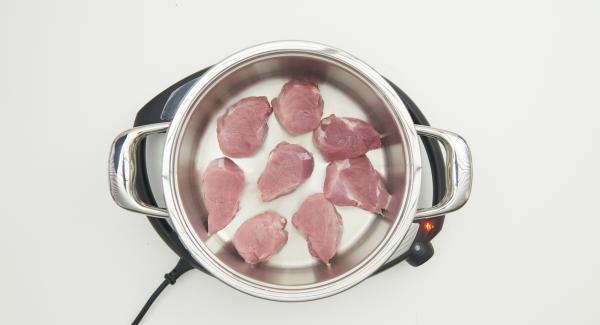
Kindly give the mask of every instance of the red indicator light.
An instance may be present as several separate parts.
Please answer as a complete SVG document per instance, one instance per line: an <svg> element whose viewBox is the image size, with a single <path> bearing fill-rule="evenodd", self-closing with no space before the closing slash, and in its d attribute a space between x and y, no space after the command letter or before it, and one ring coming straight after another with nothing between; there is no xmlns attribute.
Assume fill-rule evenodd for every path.
<svg viewBox="0 0 600 325"><path fill-rule="evenodd" d="M428 221L423 224L424 229L428 232L431 232L435 227L433 223L429 221Z"/></svg>

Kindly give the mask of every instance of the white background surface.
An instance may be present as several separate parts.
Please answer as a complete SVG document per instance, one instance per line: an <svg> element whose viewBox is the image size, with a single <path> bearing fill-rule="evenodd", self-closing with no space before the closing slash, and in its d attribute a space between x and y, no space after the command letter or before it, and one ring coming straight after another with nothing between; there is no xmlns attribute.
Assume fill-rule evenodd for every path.
<svg viewBox="0 0 600 325"><path fill-rule="evenodd" d="M4 1L0 5L0 96L2 153L1 166L2 234L0 238L0 324L128 324L176 258L143 217L117 208L110 198L107 181L107 154L114 135L130 126L138 108L170 84L245 47L274 39L303 39L324 42L351 52L397 83L418 103L434 126L458 132L468 140L473 152L475 179L471 200L463 209L447 218L442 232L434 241L436 256L418 269L404 263L333 298L309 303L287 304L264 301L244 295L201 273L189 272L163 294L146 317L144 324L222 324L245 323L278 324L366 324L376 321L381 324L599 324L600 220L598 213L598 137L600 69L599 1L437 1L404 2L350 1L240 2L166 1L162 3L109 1L86 3L79 1Z"/></svg>

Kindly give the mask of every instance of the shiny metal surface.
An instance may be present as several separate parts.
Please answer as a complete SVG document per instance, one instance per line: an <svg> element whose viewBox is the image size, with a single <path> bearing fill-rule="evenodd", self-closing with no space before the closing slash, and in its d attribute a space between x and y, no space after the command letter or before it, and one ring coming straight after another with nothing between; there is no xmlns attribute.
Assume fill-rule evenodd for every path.
<svg viewBox="0 0 600 325"><path fill-rule="evenodd" d="M400 256L408 251L411 247L414 241L416 236L417 236L420 225L419 223L412 223L407 233L401 243L388 260L392 260Z"/></svg>
<svg viewBox="0 0 600 325"><path fill-rule="evenodd" d="M311 133L291 137L272 115L269 119L269 130L264 144L252 157L232 159L244 170L246 182L241 198L240 209L236 216L226 228L206 239L205 243L214 252L218 252L228 245L237 229L245 220L266 210L273 210L290 219L296 211L300 202L315 192L322 192L327 163L322 157L313 142ZM257 185L257 180L265 166L270 151L281 141L298 144L313 153L315 167L309 179L293 192L270 202L262 202ZM337 207L344 220L344 232L338 248L338 253L340 258L356 247L360 241L377 229L379 217L370 212L352 207ZM304 239L289 222L289 240L281 252L272 257L266 265L275 270L284 270L319 267L320 263L309 254ZM202 119L207 123L202 128L207 130L197 137L196 151L193 155L195 161L194 166L197 176L201 174L212 160L223 156L216 137L217 118L221 114L213 114ZM326 115L333 113L343 116L352 116L368 120L368 116L358 103L352 100L346 92L339 90L332 82L323 80L319 85L321 94L326 102L324 110ZM214 110L221 112L233 102L244 97L259 94L272 98L278 94L286 78L272 75L253 82L237 93L232 95L220 106L212 106ZM386 150L375 150L368 153L373 166L386 175ZM298 283L312 281L307 271L303 279L292 280L288 275L286 282L294 281ZM189 190L199 192L194 183L189 183ZM204 222L205 218L201 218L200 223ZM371 236L376 239L381 236ZM382 227L380 231L388 228Z"/></svg>
<svg viewBox="0 0 600 325"><path fill-rule="evenodd" d="M183 99L167 133L163 161L163 183L166 204L171 216L171 220L183 243L194 258L219 279L239 290L263 298L288 301L298 301L322 298L346 289L363 280L385 263L402 241L414 217L420 185L421 161L417 135L409 115L401 100L385 80L376 72L355 58L343 52L320 44L301 42L278 42L260 45L237 53L216 65L202 76ZM386 218L371 216L371 223L347 250L338 254L329 266L311 261L307 264L299 254L278 263L268 263L253 267L243 262L223 237L209 237L206 232L205 221L206 213L201 201L198 178L202 170L204 149L201 144L205 134L212 134L211 120L223 112L228 103L242 95L244 91L257 84L300 77L310 78L342 95L347 103L353 103L384 136L383 161L383 174L393 196ZM282 197L292 209L300 203ZM333 107L325 96L325 105L334 112L342 107ZM305 246L302 255L307 254Z"/></svg>
<svg viewBox="0 0 600 325"><path fill-rule="evenodd" d="M262 44L239 52L215 65L193 84L182 98L166 135L161 175L165 202L173 226L184 245L193 257L218 279L241 291L262 298L284 301L299 301L323 298L347 289L368 277L404 246L410 246L416 232L409 232L416 210L419 197L422 167L417 131L404 105L396 93L380 75L364 63L342 51L318 43L287 41ZM356 208L342 207L337 208L344 219L344 234L336 256L329 265L320 264L308 254L305 241L289 223L290 238L285 248L267 263L251 266L243 262L231 246L230 240L238 225L246 219L267 209L274 209L289 219L307 194L322 191L325 165L308 135L296 137L287 136L272 115L266 143L253 158L233 159L245 171L247 179L238 214L232 223L219 233L208 236L206 228L206 210L201 202L200 177L209 161L222 155L217 145L215 122L229 104L247 95L276 96L283 83L290 78L308 78L319 83L325 103L325 116L332 114L362 118L373 124L382 134L383 148L368 154L374 166L383 176L392 198L385 216L376 216ZM315 171L310 179L293 193L268 203L259 201L255 181L265 164L268 153L276 143L283 140L303 145L315 155ZM111 190L116 201L125 208L163 217L167 215L156 208L146 206L135 197L135 189L128 184L135 176L135 143L151 130L133 130L117 138L128 142L125 146L116 141L114 147L128 148L128 157L111 151L111 161L116 167L111 169ZM456 207L460 201L460 190L448 194L447 207ZM428 210L430 215L443 210L437 206ZM447 151L458 147L453 143L446 146Z"/></svg>
<svg viewBox="0 0 600 325"><path fill-rule="evenodd" d="M442 215L452 212L460 208L467 202L470 195L472 184L472 160L470 150L466 142L462 137L455 133L425 126L415 125L418 134L434 138L441 142L446 151L446 186L445 193L440 202L431 208L419 209L416 214L415 220Z"/></svg>
<svg viewBox="0 0 600 325"><path fill-rule="evenodd" d="M128 210L152 216L167 218L168 214L165 209L148 205L140 200L134 180L137 174L137 163L136 161L140 142L147 136L154 133L165 132L169 125L169 122L150 125L133 128L118 135L113 142L111 148L109 156L109 181L111 193L114 201L120 206Z"/></svg>

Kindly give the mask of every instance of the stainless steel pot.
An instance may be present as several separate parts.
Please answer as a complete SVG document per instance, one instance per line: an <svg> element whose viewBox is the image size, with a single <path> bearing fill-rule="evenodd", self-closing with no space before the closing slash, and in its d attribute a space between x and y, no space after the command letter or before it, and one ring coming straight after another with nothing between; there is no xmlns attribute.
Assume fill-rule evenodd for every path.
<svg viewBox="0 0 600 325"><path fill-rule="evenodd" d="M402 101L381 75L364 63L343 51L317 43L294 41L284 41L263 44L240 51L215 65L187 90L171 123L163 123L133 128L117 136L112 146L109 163L111 193L116 203L126 209L152 216L168 219L192 257L216 277L236 289L261 298L284 301L300 301L323 298L347 289L365 279L385 263L401 244L413 220L437 216L454 211L466 203L470 194L472 174L470 151L465 141L455 133L413 124ZM353 116L369 120L383 135L383 149L369 153L369 158L384 177L392 199L385 217L377 216L355 208L342 207L338 209L344 220L344 234L336 256L330 266L319 263L308 254L305 241L292 227L288 227L290 238L284 250L266 263L254 266L244 263L229 243L236 228L243 221L261 211L272 209L289 218L308 193L322 191L322 181L326 163L314 148L310 136L290 137L271 119L266 144L254 157L235 160L245 172L247 181L238 215L227 228L209 237L206 228L206 211L202 203L199 178L208 162L222 155L217 146L215 126L216 119L230 103L248 95L266 95L273 98L285 80L299 77L317 80L325 101L325 115L333 113L339 116ZM260 202L255 180L264 166L269 150L282 139L301 144L315 153L315 171L308 182L293 193L269 203ZM137 175L137 157L140 141L151 133L167 132L163 156L162 179L166 209L146 204L139 199L134 180ZM439 140L446 149L446 195L437 206L416 210L421 183L421 158L418 135L425 135Z"/></svg>

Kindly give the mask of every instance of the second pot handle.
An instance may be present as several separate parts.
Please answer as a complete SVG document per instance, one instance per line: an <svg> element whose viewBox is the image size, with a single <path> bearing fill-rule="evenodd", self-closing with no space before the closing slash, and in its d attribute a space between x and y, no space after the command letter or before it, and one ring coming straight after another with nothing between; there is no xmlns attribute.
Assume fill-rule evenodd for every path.
<svg viewBox="0 0 600 325"><path fill-rule="evenodd" d="M135 181L138 173L139 166L137 161L139 146L142 140L151 134L164 132L169 127L169 123L157 123L148 125L136 127L119 134L115 139L111 147L109 159L109 178L111 194L114 200L117 204L125 209L151 216L164 218L168 218L167 210L162 208L150 205L142 201L139 196Z"/></svg>
<svg viewBox="0 0 600 325"><path fill-rule="evenodd" d="M445 150L446 155L445 170L445 176L446 184L445 193L441 201L432 207L417 210L414 220L418 220L443 215L461 208L468 200L470 195L472 183L472 169L471 152L465 140L457 134L447 131L420 125L415 125L418 134L424 136L431 137L441 142Z"/></svg>

